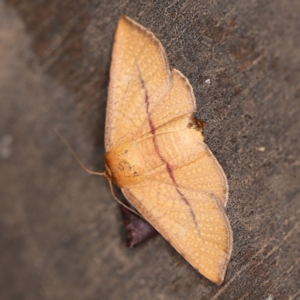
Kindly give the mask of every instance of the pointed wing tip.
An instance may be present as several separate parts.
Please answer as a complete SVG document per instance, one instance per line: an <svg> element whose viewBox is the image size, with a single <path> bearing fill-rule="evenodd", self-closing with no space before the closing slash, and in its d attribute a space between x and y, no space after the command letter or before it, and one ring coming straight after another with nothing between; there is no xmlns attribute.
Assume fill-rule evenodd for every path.
<svg viewBox="0 0 300 300"><path fill-rule="evenodd" d="M205 274L205 272L200 272L199 268L198 271L198 272L204 276L206 278L212 282L217 285L221 285L224 281L225 276L227 269L228 262L222 266L215 274Z"/></svg>
<svg viewBox="0 0 300 300"><path fill-rule="evenodd" d="M227 266L228 266L229 261L228 259L222 267L221 270L218 275L218 277L216 281L214 281L215 284L220 285L224 282L225 275L227 270Z"/></svg>
<svg viewBox="0 0 300 300"><path fill-rule="evenodd" d="M137 28L141 27L141 25L136 22L132 19L126 15L123 14L119 16L118 24L118 28L119 26L123 27L121 26L126 26L126 24L130 28L134 27Z"/></svg>
<svg viewBox="0 0 300 300"><path fill-rule="evenodd" d="M126 22L132 21L132 19L124 14L121 14L119 17L119 21L126 21L124 22L128 21Z"/></svg>
<svg viewBox="0 0 300 300"><path fill-rule="evenodd" d="M123 23L127 24L131 26L133 26L137 28L142 28L147 31L148 30L141 25L132 19L128 16L124 14L122 14L121 16L120 14L119 21L119 25Z"/></svg>
<svg viewBox="0 0 300 300"><path fill-rule="evenodd" d="M214 274L210 273L202 272L198 269L197 270L199 273L209 280L217 285L221 285L224 281L225 276L226 274L228 263L229 263L229 259L226 259L222 265L218 268Z"/></svg>
<svg viewBox="0 0 300 300"><path fill-rule="evenodd" d="M131 34L135 31L136 31L143 36L147 37L149 43L153 43L157 48L157 49L160 53L162 59L164 63L164 70L167 74L169 82L169 88L172 86L173 82L173 78L172 71L170 67L169 61L167 57L166 52L162 44L152 31L149 30L137 22L126 15L123 14L119 16L118 28L126 31ZM183 74L182 76L185 78Z"/></svg>
<svg viewBox="0 0 300 300"><path fill-rule="evenodd" d="M220 285L224 282L224 280L226 273L228 265L230 260L232 248L232 241L230 246L229 244L229 247L227 257L224 257L223 263L220 265L219 270L217 277L217 280L213 281L215 284Z"/></svg>
<svg viewBox="0 0 300 300"><path fill-rule="evenodd" d="M224 282L225 272L222 274L218 274L218 275L217 277L212 279L211 278L207 278L210 280L215 284L219 286Z"/></svg>
<svg viewBox="0 0 300 300"><path fill-rule="evenodd" d="M222 285L223 281L224 283L224 278L220 278L218 281L214 282L215 284L219 286Z"/></svg>

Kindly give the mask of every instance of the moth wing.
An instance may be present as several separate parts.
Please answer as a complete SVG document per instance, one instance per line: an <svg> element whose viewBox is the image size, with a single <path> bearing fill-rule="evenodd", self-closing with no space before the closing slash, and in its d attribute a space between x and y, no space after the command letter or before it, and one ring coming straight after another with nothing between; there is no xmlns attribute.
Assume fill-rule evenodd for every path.
<svg viewBox="0 0 300 300"><path fill-rule="evenodd" d="M229 222L222 204L217 197L210 193L205 193L193 190L178 188L172 185L156 181L150 181L126 189L122 189L124 195L132 204L171 244L182 256L204 276L217 284L221 284L223 282L232 247L232 233Z"/></svg>
<svg viewBox="0 0 300 300"><path fill-rule="evenodd" d="M189 82L187 78L179 71L175 69L172 69L173 81L172 87L170 89L162 98L162 99L150 108L149 113L149 118L146 119L143 124L139 130L136 134L137 137L143 136L149 132L147 125L150 117L153 126L157 134L161 132L172 131L177 131L183 128L192 123L196 109L196 103L192 87ZM151 97L149 100L151 101Z"/></svg>
<svg viewBox="0 0 300 300"><path fill-rule="evenodd" d="M226 176L222 168L215 157L206 144L199 139L200 134L195 129L187 128L178 132L168 132L159 136L158 143L159 151L166 157L168 156L164 151L163 141L167 141L168 145L168 149L177 149L176 154L171 157L169 156L167 160L169 166L172 170L172 175L178 187L190 190L196 190L200 192L206 192L214 194L225 207L228 199L228 185ZM163 182L169 184L174 184L174 182L170 176L166 173L166 166L162 164L161 166L147 173L146 176L152 180Z"/></svg>
<svg viewBox="0 0 300 300"><path fill-rule="evenodd" d="M150 129L149 124L144 122L148 118L147 111L151 110L170 88L172 84L172 76L168 60L163 47L158 39L149 31L126 16L121 16L117 27L113 49L108 96L105 137L105 147L107 152L118 144L135 138L137 132L144 123L149 133Z"/></svg>
<svg viewBox="0 0 300 300"><path fill-rule="evenodd" d="M153 156L146 156L148 163L152 157L157 157L159 162L152 165L153 170L147 170L147 178L151 178L151 180L159 180L167 183L174 184L171 177L166 175L166 161L173 170L173 174L179 187L190 189L196 189L200 191L207 191L216 195L225 207L228 199L228 186L226 176L222 168L212 153L203 141L203 135L201 131L195 123L194 112L196 109L196 105L192 88L186 77L176 70L172 70L174 82L172 87L164 97L153 109L150 113L150 117L155 130L145 135L143 131L146 126L142 126L140 130L140 134L144 139L147 135L154 145L153 148Z"/></svg>

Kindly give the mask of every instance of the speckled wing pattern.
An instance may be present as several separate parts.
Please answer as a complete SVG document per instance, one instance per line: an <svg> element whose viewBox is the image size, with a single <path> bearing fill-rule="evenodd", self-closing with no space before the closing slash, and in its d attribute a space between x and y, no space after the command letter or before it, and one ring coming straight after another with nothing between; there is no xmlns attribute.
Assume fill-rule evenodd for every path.
<svg viewBox="0 0 300 300"><path fill-rule="evenodd" d="M128 144L128 148L138 149L141 154L138 161L143 170L136 182L122 187L123 194L141 214L173 245L176 250L202 274L213 282L219 284L223 282L232 247L232 231L224 209L228 195L227 179L221 167L211 152L203 141L203 136L195 124L193 117L196 107L192 88L186 78L177 69L170 70L164 49L152 33L127 17L122 16L119 22L116 34L112 60L106 128L105 144L107 152L120 144Z"/></svg>
<svg viewBox="0 0 300 300"><path fill-rule="evenodd" d="M136 138L136 133L141 127L147 119L147 113L145 109L144 85L147 84L147 95L149 99L149 109L151 109L159 102L161 98L170 88L172 84L172 76L167 57L165 51L160 42L150 31L146 31L142 26L126 17L122 16L119 21L118 27L115 36L110 73L110 79L107 108L105 145L106 151L120 143L126 141L130 142Z"/></svg>

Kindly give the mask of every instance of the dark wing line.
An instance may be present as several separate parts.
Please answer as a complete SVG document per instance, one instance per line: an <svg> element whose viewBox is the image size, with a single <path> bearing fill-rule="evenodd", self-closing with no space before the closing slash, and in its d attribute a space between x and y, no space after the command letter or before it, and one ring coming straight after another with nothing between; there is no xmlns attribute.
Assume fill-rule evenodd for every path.
<svg viewBox="0 0 300 300"><path fill-rule="evenodd" d="M140 80L140 84L144 92L144 98L146 106L146 111L149 125L155 150L160 159L165 165L167 172L173 183L177 192L182 200L188 207L196 228L199 230L195 214L188 200L185 195L181 192L179 188L173 172L172 167L166 159L164 158L159 149L156 137L156 130L155 125L151 117L151 113L149 111L149 105L150 105L148 93L138 65L137 63L137 67Z"/></svg>
<svg viewBox="0 0 300 300"><path fill-rule="evenodd" d="M164 48L161 43L152 32L148 30L144 27L130 18L124 15L120 15L119 22L122 19L129 23L132 27L143 35L147 36L157 47L160 54L163 60L164 70L166 72L168 80L170 85L168 91L172 86L173 78L172 73L166 53ZM112 72L115 65L116 57L118 57L118 52L122 50L122 45L118 45L119 50L114 43L112 54L112 60L110 70L110 83L108 89L108 96L106 117L105 136L105 147L107 151L111 146L111 134L108 139L107 134L111 129L111 122L110 122L113 118L113 111L115 103L113 95L112 86ZM119 24L117 30L115 34L115 44L116 42L116 35L119 28Z"/></svg>

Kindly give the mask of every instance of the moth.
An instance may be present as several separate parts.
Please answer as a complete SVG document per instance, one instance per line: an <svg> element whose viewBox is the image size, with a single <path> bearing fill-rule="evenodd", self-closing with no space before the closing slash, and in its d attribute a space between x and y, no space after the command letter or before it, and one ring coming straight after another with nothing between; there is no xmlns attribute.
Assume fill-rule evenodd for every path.
<svg viewBox="0 0 300 300"><path fill-rule="evenodd" d="M126 16L121 16L118 23L113 48L108 95L105 135L105 171L101 173L90 171L82 164L75 153L61 135L57 132L82 167L89 173L103 176L108 179L111 187L113 183L119 187L130 204L195 268L203 275L214 283L219 284L223 282L232 249L232 230L225 209L228 198L228 184L223 170L212 153L203 141L204 137L201 131L202 122L195 119L196 103L192 88L187 78L176 69L171 69L163 46L153 33Z"/></svg>

